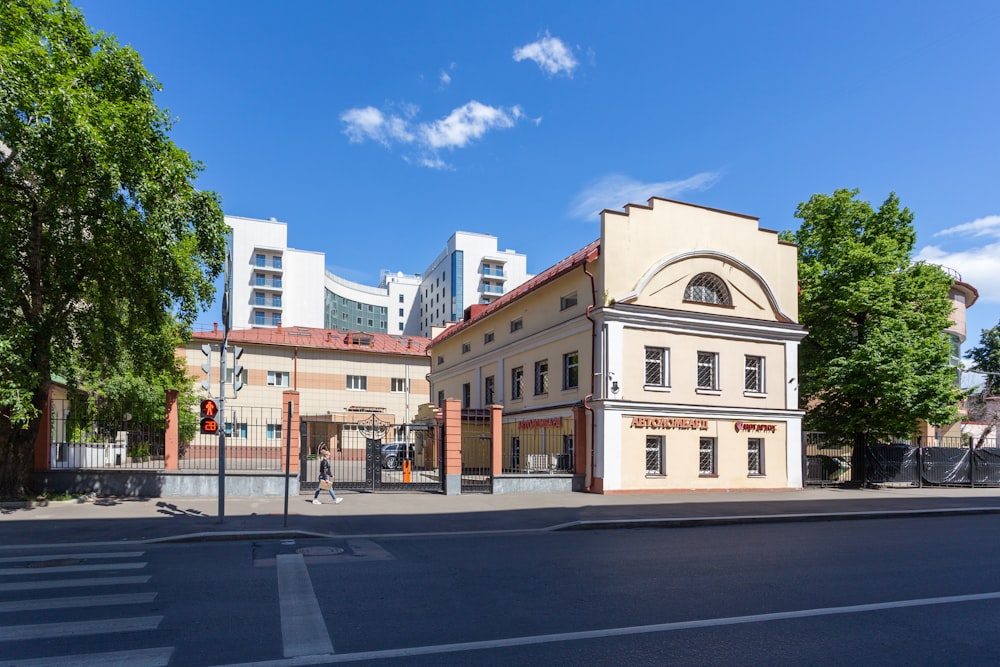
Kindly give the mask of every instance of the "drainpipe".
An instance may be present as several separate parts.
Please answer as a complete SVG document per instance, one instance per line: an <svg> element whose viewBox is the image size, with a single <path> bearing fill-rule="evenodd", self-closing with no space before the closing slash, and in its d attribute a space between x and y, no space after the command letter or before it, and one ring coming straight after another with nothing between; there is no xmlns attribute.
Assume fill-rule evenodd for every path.
<svg viewBox="0 0 1000 667"><path fill-rule="evenodd" d="M590 414L591 429L589 446L590 452L590 482L585 488L585 492L591 492L596 469L595 460L595 443L596 425L595 412L589 403L594 394L595 390L598 347L597 342L597 326L596 321L591 315L591 311L596 305L596 285L594 275L588 270L586 261L583 262L583 271L590 279L592 290L592 303L587 306L585 316L592 324L592 351L591 384L590 393L583 400L583 406Z"/></svg>

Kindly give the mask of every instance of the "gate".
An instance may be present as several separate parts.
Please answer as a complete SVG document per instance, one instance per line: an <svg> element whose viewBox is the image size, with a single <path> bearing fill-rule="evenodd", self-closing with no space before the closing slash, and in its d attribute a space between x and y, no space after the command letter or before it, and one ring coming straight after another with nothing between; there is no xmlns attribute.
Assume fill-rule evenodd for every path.
<svg viewBox="0 0 1000 667"><path fill-rule="evenodd" d="M463 409L461 420L462 464L461 493L492 493L491 452L491 422L489 410Z"/></svg>
<svg viewBox="0 0 1000 667"><path fill-rule="evenodd" d="M330 461L334 479L334 490L352 490L362 492L389 491L439 491L443 490L437 429L414 432L410 441L404 441L401 428L390 420L371 413L371 416L351 423L323 424L326 438L316 434L301 448L303 461L300 486L304 490L317 488L318 480L318 451L327 447L331 453ZM311 430L320 432L319 423L311 423ZM304 421L303 431L308 430Z"/></svg>

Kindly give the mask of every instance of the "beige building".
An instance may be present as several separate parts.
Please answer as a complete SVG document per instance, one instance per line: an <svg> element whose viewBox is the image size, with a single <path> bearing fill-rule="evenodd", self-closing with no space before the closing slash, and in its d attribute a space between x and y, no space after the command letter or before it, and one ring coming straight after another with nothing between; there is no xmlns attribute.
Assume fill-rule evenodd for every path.
<svg viewBox="0 0 1000 667"><path fill-rule="evenodd" d="M415 416L419 404L426 403L429 391L427 346L429 338L331 330L317 328L281 326L230 331L228 342L230 358L227 362L224 426L228 438L252 442L263 447L281 447L281 429L286 391L298 391L298 414L302 421L306 452L313 455L320 444L327 444L339 459L364 459L364 439L358 429L374 416L389 428L379 436L386 441L407 438L407 426ZM209 395L219 397L220 386L218 353L223 331L197 332L183 351L189 374L204 380L202 345L211 347ZM233 391L234 347L244 348L240 359L242 390Z"/></svg>
<svg viewBox="0 0 1000 667"><path fill-rule="evenodd" d="M438 333L430 345L432 399L457 398L470 410L496 403L504 406L504 470L531 472L524 450L562 462L556 469L583 475L588 490L605 493L647 492L698 489L760 489L797 488L802 486L801 423L797 386L797 348L805 332L797 322L797 256L795 246L779 240L776 233L761 229L752 217L656 198L648 206L630 205L623 211L603 211L600 238L492 303L468 308L465 320Z"/></svg>

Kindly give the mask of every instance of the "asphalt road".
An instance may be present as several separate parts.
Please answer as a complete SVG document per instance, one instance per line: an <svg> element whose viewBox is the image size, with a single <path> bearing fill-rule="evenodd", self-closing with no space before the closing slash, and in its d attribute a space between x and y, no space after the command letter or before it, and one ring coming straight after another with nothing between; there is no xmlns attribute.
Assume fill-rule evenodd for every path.
<svg viewBox="0 0 1000 667"><path fill-rule="evenodd" d="M407 665L885 665L1000 664L1000 517L991 514L950 517L513 534L322 539L303 541L241 541L44 550L3 551L0 563L0 665L257 665L261 667L332 664Z"/></svg>

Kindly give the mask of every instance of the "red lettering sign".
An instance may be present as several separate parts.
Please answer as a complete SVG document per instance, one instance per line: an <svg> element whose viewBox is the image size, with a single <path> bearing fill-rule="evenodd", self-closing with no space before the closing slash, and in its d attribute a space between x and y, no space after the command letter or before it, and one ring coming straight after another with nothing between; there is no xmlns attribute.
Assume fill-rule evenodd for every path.
<svg viewBox="0 0 1000 667"><path fill-rule="evenodd" d="M632 428L667 429L698 430L708 430L708 419L682 418L650 417L633 417L630 426Z"/></svg>

